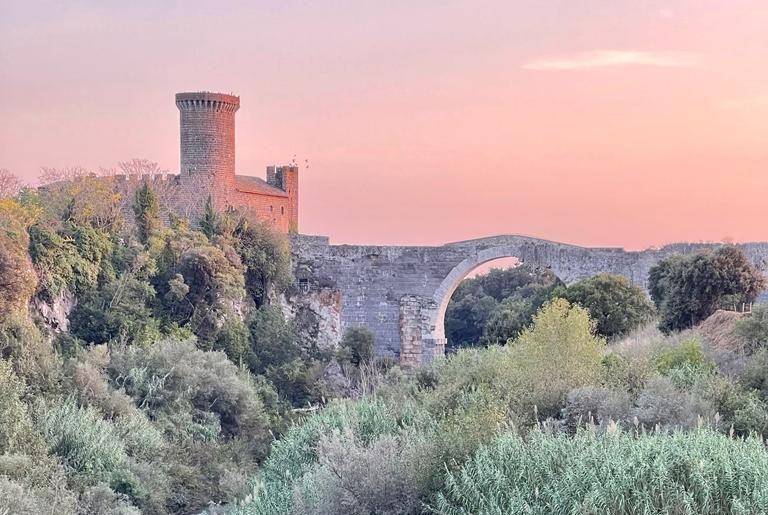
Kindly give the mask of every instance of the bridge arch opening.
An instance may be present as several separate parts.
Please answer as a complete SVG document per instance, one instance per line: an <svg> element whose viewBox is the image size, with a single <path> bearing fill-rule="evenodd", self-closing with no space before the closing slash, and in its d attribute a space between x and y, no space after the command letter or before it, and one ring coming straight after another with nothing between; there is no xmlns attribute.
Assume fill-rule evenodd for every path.
<svg viewBox="0 0 768 515"><path fill-rule="evenodd" d="M535 303L544 301L532 296L540 294L545 295L544 289L553 289L562 282L557 271L535 260L527 262L520 259L518 249L502 248L489 248L469 257L454 267L436 290L433 298L434 306L430 328L434 330L431 335L427 334L426 339L450 352L462 347L507 341L503 336L505 330L509 331L515 325L504 325L505 310L513 309L513 302L517 300L523 306L530 301L533 311L539 306ZM497 324L490 332L484 333L487 323ZM496 281L507 281L507 284L497 284ZM526 276L530 276L530 282L526 283ZM460 297L452 304L454 296ZM515 285L519 280L519 291ZM466 279L474 279L465 283Z"/></svg>

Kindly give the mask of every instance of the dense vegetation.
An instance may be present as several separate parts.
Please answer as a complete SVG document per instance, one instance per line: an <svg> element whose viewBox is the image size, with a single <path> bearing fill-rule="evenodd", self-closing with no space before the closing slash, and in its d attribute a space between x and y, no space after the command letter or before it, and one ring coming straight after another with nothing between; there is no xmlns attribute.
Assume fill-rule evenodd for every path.
<svg viewBox="0 0 768 515"><path fill-rule="evenodd" d="M649 288L651 296L658 307L661 329L667 331L685 329L697 324L713 313L717 308L732 309L736 310L752 304L757 296L765 287L765 282L761 274L751 266L745 255L733 246L725 246L713 252L700 252L687 256L674 255L660 262L649 271Z"/></svg>
<svg viewBox="0 0 768 515"><path fill-rule="evenodd" d="M550 271L523 265L505 269L491 269L489 273L463 281L452 296L445 314L445 329L449 347L458 348L504 343L518 336L523 329L530 324L536 311L547 301L554 298L564 298L587 309L595 322L597 333L610 339L623 335L650 321L654 313L654 308L644 291L621 276L602 274L577 282L567 287Z"/></svg>
<svg viewBox="0 0 768 515"><path fill-rule="evenodd" d="M388 381L362 401L335 401L279 440L253 483L253 492L236 514L404 514L611 513L761 513L768 501L768 451L759 436L768 432L768 415L765 349L753 354L715 349L690 332L668 336L647 327L608 348L594 330L587 311L560 298L546 304L516 340L504 346L462 350L419 373L415 380Z"/></svg>
<svg viewBox="0 0 768 515"><path fill-rule="evenodd" d="M768 452L760 436L768 435L768 312L760 306L727 329L739 345L726 347L691 326L721 307L749 304L763 286L761 277L735 248L663 260L650 276L655 309L641 290L619 277L601 275L566 287L549 273L519 267L467 280L456 292L445 325L460 350L425 369L406 373L374 355L374 336L364 328L351 328L334 349L320 349L307 327L311 313L284 314L277 301L292 288L286 240L244 216L207 209L202 220L163 219L156 191L141 187L125 213L108 180L72 172L66 181L39 191L13 189L14 198L0 198L0 514L128 515L208 513L354 515L557 513L762 513L768 508Z"/></svg>
<svg viewBox="0 0 768 515"><path fill-rule="evenodd" d="M446 311L444 324L449 347L456 348L502 343L515 336L530 323L537 309L550 297L553 290L561 283L551 271L532 268L526 265L503 269L492 268L488 273L463 281L453 294Z"/></svg>
<svg viewBox="0 0 768 515"><path fill-rule="evenodd" d="M292 287L286 240L265 226L234 213L218 215L207 210L201 231L192 229L188 221L173 217L163 223L156 192L146 186L138 189L126 220L108 177L94 177L74 171L67 179L38 191L25 189L0 202L0 513L146 513L199 513L211 503L225 503L246 495L248 479L268 453L270 444L296 417L294 410L332 395L322 376L327 363L337 357L354 381L357 369L371 360L369 333L360 328L337 349L320 350L297 335L308 314L289 320L273 305L277 295Z"/></svg>

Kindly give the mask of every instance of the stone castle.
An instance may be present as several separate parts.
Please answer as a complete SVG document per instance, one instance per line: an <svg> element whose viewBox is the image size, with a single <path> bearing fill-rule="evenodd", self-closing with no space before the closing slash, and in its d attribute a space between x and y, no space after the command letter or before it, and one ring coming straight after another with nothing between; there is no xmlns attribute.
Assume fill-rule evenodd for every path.
<svg viewBox="0 0 768 515"><path fill-rule="evenodd" d="M178 175L115 176L115 185L124 200L124 209L129 212L134 190L147 181L158 195L162 211L166 216L171 213L188 218L193 223L197 223L203 215L209 197L216 212L235 210L271 224L276 231L287 233L298 233L298 216L299 174L297 166L268 166L265 180L254 176L235 174L235 114L240 106L239 96L207 92L176 93L176 105L180 112L180 167Z"/></svg>

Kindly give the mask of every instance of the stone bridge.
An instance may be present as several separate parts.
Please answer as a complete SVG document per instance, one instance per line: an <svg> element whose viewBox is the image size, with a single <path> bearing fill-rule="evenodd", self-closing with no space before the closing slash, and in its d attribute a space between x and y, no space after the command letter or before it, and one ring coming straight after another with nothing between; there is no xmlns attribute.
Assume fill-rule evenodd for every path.
<svg viewBox="0 0 768 515"><path fill-rule="evenodd" d="M703 248L716 248L719 244L676 244L640 251L626 251L621 248L588 248L518 235L496 236L435 246L378 246L330 245L327 237L297 235L291 239L293 267L298 291L295 301L302 302L314 297L324 304L324 326L338 336L350 327L365 326L374 333L377 354L398 359L402 366L411 367L430 362L435 356L443 354L445 345L444 316L451 295L463 279L480 265L501 258L514 257L526 264L549 269L567 284L600 273L619 274L647 290L648 270L660 260L674 253L691 253ZM739 245L753 263L763 270L768 270L768 243L747 243Z"/></svg>

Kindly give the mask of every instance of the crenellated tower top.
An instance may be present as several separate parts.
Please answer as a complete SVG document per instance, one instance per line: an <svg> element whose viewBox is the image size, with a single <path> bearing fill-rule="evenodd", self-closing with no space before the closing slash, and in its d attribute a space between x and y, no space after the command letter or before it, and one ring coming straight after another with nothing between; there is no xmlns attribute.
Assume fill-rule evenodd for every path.
<svg viewBox="0 0 768 515"><path fill-rule="evenodd" d="M180 175L183 182L188 177L207 177L215 182L215 187L222 191L234 188L235 174L235 114L241 104L238 96L208 92L183 92L176 94L176 104L180 112ZM212 191L214 201L224 200L217 198L217 191Z"/></svg>
<svg viewBox="0 0 768 515"><path fill-rule="evenodd" d="M176 104L179 109L191 111L208 110L236 113L240 106L240 97L233 95L210 92L184 92L176 94Z"/></svg>

